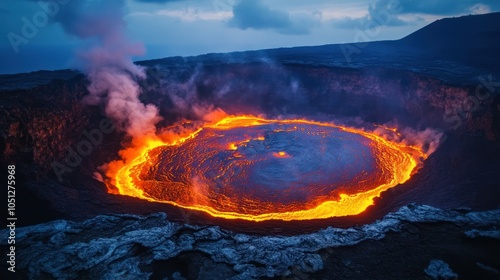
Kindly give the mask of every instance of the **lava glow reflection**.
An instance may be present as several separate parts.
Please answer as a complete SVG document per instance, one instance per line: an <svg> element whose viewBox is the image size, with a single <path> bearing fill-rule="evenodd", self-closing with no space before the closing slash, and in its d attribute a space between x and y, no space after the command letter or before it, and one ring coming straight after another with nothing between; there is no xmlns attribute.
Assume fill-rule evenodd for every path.
<svg viewBox="0 0 500 280"><path fill-rule="evenodd" d="M326 123L298 119L290 120L270 120L252 116L229 116L211 125L206 125L188 135L167 143L163 141L144 141L144 145L137 149L133 160L109 170L107 175L114 179L113 183L119 194L137 197L151 201L168 203L181 207L206 212L215 217L259 221L276 219L285 221L318 219L359 214L372 204L374 199L384 191L408 180L420 161L428 156L419 148L389 141L378 135L357 129Z"/></svg>

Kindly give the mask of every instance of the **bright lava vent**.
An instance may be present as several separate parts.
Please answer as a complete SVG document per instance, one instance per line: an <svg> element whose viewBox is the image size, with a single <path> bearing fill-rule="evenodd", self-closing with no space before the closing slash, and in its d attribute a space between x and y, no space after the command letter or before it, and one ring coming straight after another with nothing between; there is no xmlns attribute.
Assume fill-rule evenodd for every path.
<svg viewBox="0 0 500 280"><path fill-rule="evenodd" d="M421 160L428 156L419 148L387 140L378 135L358 129L327 123L304 120L272 120L251 116L229 116L214 124L206 125L185 137L169 143L161 141L150 141L143 147L136 157L116 170L112 175L119 194L137 197L151 201L167 203L189 209L204 211L215 217L256 221L273 220L308 220L353 215L363 212L384 191L408 180Z"/></svg>

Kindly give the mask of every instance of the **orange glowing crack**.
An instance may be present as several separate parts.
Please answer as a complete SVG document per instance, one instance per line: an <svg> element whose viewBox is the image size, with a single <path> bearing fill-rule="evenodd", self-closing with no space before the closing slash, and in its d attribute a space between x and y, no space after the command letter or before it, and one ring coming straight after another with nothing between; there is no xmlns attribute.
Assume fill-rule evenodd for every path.
<svg viewBox="0 0 500 280"><path fill-rule="evenodd" d="M202 211L216 217L228 219L240 219L253 221L280 220L286 221L320 219L343 216L356 215L364 211L373 203L373 199L388 189L405 182L411 177L420 161L428 157L421 148L390 141L376 134L358 129L328 123L299 119L277 120L268 119L252 116L228 116L215 123L206 125L184 137L180 137L169 142L151 139L142 141L143 145L134 149L133 154L137 156L125 163L121 162L108 169L106 175L113 180L108 185L110 192L139 198L154 202L166 203L187 209ZM217 209L203 199L199 199L198 203L186 204L175 201L160 200L147 195L137 184L140 180L140 167L156 162L149 151L161 146L179 146L189 139L196 140L197 135L204 129L227 130L264 125L268 124L289 124L296 125L305 124L335 128L365 137L373 142L373 147L379 163L389 170L390 174L387 181L368 190L352 194L339 193L337 197L318 201L313 205L297 205L293 211L278 211L256 214L243 211L234 211L237 207L223 197L219 198L222 204L227 203L229 211ZM232 150L235 158L242 157L237 147L245 143L231 143L225 150ZM277 158L285 158L292 157L285 151L277 151L272 154ZM262 135L253 140L265 140ZM248 201L249 205L255 204L255 201ZM203 185L197 185L196 188L203 188Z"/></svg>
<svg viewBox="0 0 500 280"><path fill-rule="evenodd" d="M290 156L290 155L283 151L281 151L273 153L274 156L278 158L289 158Z"/></svg>

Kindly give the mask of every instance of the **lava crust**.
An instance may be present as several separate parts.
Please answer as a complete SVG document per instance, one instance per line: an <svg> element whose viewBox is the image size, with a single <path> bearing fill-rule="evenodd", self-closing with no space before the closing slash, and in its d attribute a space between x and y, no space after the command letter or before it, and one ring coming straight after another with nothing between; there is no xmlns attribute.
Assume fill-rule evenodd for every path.
<svg viewBox="0 0 500 280"><path fill-rule="evenodd" d="M173 143L153 142L134 160L120 169L116 176L116 186L121 194L134 196L157 202L163 202L186 208L205 211L213 216L231 219L237 218L256 221L271 220L301 220L318 219L359 214L367 208L380 193L409 179L420 159L425 158L425 154L418 148L388 141L381 136L360 130L331 124L304 120L269 120L251 116L227 117L214 124L204 126L188 136Z"/></svg>

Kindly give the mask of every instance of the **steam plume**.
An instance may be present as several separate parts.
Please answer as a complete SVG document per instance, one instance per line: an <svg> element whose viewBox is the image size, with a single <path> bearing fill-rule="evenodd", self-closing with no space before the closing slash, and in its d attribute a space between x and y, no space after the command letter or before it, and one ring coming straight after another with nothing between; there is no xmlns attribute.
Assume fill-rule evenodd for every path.
<svg viewBox="0 0 500 280"><path fill-rule="evenodd" d="M145 105L138 99L141 91L136 81L145 78L144 69L133 64L132 57L143 54L144 50L143 45L130 43L125 36L125 27L124 14L125 2L121 0L110 0L108 1L71 1L65 8L65 12L58 14L55 20L60 23L66 32L82 40L86 50L78 52L78 59L84 71L88 76L90 83L88 89L90 94L85 100L91 104L99 104L104 100L106 104L106 114L115 121L116 126L134 138L142 135L155 133L155 126L161 119L157 108L152 104Z"/></svg>

